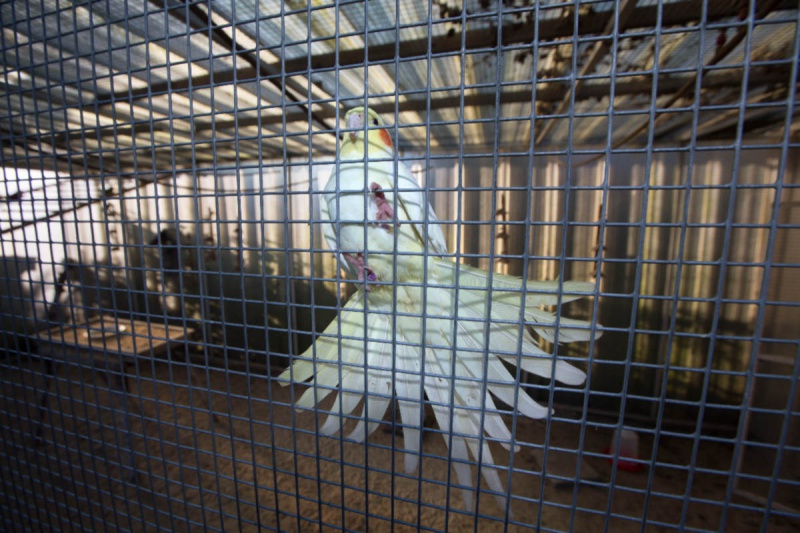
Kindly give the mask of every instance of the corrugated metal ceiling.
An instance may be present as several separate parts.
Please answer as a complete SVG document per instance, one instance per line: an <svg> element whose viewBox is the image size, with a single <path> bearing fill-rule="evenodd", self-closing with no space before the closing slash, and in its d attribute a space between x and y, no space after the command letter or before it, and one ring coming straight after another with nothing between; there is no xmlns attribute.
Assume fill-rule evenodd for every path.
<svg viewBox="0 0 800 533"><path fill-rule="evenodd" d="M179 0L77 3L16 1L1 3L3 76L0 124L4 166L56 167L86 174L113 171L151 173L178 169L201 170L297 155L333 154L337 116L369 96L369 103L393 122L398 108L399 147L424 151L429 126L431 151L493 150L497 130L497 150L528 149L532 142L540 150L608 144L609 108L613 109L612 141L646 142L653 94L662 115L653 128L652 137L658 143L686 143L691 124L697 68L704 64L699 122L714 118L698 141L735 135L745 70L748 81L745 99L754 118L740 126L753 135L767 130L788 112L787 96L798 29L796 1L758 2L750 19L735 2L700 0L588 2L573 3L485 0L461 2L386 1L326 3L293 1L282 3L243 1L184 2ZM608 98L613 87L616 97L612 107Z"/></svg>

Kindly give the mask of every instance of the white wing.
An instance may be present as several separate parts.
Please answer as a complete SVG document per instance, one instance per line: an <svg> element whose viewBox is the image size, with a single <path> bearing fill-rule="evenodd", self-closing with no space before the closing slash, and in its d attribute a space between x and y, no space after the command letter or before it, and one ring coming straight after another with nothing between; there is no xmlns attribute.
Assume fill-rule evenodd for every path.
<svg viewBox="0 0 800 533"><path fill-rule="evenodd" d="M398 201L404 209L409 220L413 221L414 226L421 239L425 241L427 227L427 246L434 255L443 255L449 253L442 229L438 223L438 219L430 204L425 201L425 193L420 187L405 164L401 162L398 165L398 174L396 182ZM425 207L427 207L427 224L425 223L426 219Z"/></svg>
<svg viewBox="0 0 800 533"><path fill-rule="evenodd" d="M322 221L322 233L330 249L335 252L339 250L338 241L335 229L335 222L331 217L329 208L328 195L323 193L320 197L320 217ZM340 267L345 270L347 277L351 279L357 279L358 275L357 271L350 263L345 260L343 254L339 253L338 256ZM336 183L337 169L334 168L324 190L327 191L331 183Z"/></svg>

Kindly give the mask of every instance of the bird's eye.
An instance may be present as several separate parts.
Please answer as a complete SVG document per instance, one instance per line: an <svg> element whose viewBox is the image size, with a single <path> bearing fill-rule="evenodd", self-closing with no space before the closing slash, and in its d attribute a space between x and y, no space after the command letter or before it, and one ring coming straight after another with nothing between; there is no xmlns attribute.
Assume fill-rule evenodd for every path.
<svg viewBox="0 0 800 533"><path fill-rule="evenodd" d="M372 123L374 126L378 126L379 124L379 123L377 118L373 118Z"/></svg>

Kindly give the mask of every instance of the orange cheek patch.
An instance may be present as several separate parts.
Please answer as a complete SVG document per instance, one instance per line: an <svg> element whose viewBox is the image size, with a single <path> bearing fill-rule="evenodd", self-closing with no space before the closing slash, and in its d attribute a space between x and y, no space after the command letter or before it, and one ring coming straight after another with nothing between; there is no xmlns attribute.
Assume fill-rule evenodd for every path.
<svg viewBox="0 0 800 533"><path fill-rule="evenodd" d="M390 135L388 131L384 129L383 129L379 131L379 136L382 142L388 146L389 148L393 147L392 141Z"/></svg>

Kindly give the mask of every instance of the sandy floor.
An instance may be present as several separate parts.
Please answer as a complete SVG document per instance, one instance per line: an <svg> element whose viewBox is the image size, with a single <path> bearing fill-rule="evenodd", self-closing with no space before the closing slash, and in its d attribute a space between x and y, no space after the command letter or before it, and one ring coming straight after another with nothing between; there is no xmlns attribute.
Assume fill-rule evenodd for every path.
<svg viewBox="0 0 800 533"><path fill-rule="evenodd" d="M37 397L34 385L42 381L37 368L4 361L0 367L0 428L2 432L0 516L6 529L40 530L78 525L89 530L116 529L146 530L255 529L257 525L283 531L328 531L390 528L394 531L530 530L571 531L642 531L674 530L681 522L688 528L742 532L760 530L764 510L746 509L751 503L735 495L726 513L720 503L725 497L732 454L731 446L702 440L698 449L696 467L721 472L696 472L687 490L693 440L662 436L648 494L649 469L637 473L618 471L614 477L606 460L598 456L608 444L611 430L586 425L581 479L594 478L576 485L560 478L575 479L575 460L582 426L570 421L552 422L547 462L540 447L526 446L513 456L512 519L507 527L492 495L480 494L479 518L464 513L460 489L446 487L450 475L443 438L429 431L424 438L425 457L418 472L405 474L402 453L392 453L393 432L379 428L366 446L314 435L314 415L308 412L292 417L289 388L271 386L266 378L201 369L188 373L185 365L160 363L141 370L133 380L128 401L138 482L124 482L123 432L117 429L120 418L112 408L106 382L91 370L62 368L52 393L41 446L34 446L33 436ZM519 420L518 437L523 441L542 445L547 426L541 421ZM796 531L800 524L772 515L768 531ZM492 445L498 464L508 465L509 453ZM650 457L652 439L643 438L642 453ZM216 414L209 416L209 400Z"/></svg>

